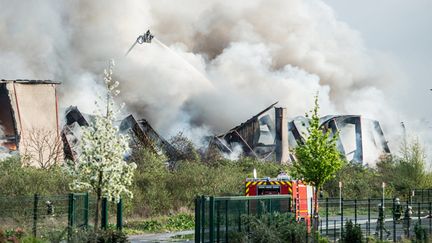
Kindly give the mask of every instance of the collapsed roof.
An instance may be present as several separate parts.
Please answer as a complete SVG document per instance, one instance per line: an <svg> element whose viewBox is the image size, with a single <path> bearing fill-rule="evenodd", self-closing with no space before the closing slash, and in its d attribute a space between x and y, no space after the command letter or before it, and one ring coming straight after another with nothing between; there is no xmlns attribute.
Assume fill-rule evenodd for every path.
<svg viewBox="0 0 432 243"><path fill-rule="evenodd" d="M240 152L241 155L256 157L261 160L276 161L282 163L287 163L294 160L295 158L291 151L297 146L304 143L308 136L309 121L306 117L300 116L290 120L287 119L286 108L279 108L274 106L278 103L274 103L245 122L223 134L213 137L210 141L209 147L218 148L223 154L230 155ZM364 164L369 164L373 165L378 158L383 154L389 154L390 150L385 139L384 134L378 121L363 118L356 115L333 115L322 117L320 121L322 129L329 129L333 135L339 132L339 138L337 142L337 146L339 150L345 157L349 161L353 161Z"/></svg>
<svg viewBox="0 0 432 243"><path fill-rule="evenodd" d="M132 137L132 143L145 146L153 152L159 154L165 154L171 160L176 160L180 155L178 151L167 141L154 130L151 126L148 121L144 119L136 120L133 115L130 115L121 121L120 128L120 132L125 133L129 133Z"/></svg>
<svg viewBox="0 0 432 243"><path fill-rule="evenodd" d="M180 157L180 153L167 141L154 130L146 119L136 120L133 115L130 115L121 121L119 128L120 133L128 133L131 137L131 146L143 146L149 149L156 154L164 154L171 160L175 160ZM66 123L63 128L62 133L62 137L64 145L64 150L65 158L73 161L78 158L80 151L80 143L82 128L88 126L89 124L90 117L81 113L76 106L71 106L66 111L65 118L66 116Z"/></svg>
<svg viewBox="0 0 432 243"><path fill-rule="evenodd" d="M245 122L231 129L226 133L213 137L210 142L210 145L218 148L225 153L231 153L236 150L236 147L241 148L245 155L252 156L262 159L269 157L274 153L275 147L274 139L275 133L274 119L268 111L272 109L277 103L276 102L263 110Z"/></svg>
<svg viewBox="0 0 432 243"><path fill-rule="evenodd" d="M65 110L66 123L62 130L62 135L63 147L65 159L75 161L78 157L80 153L80 145L79 147L82 132L80 127L85 127L89 126L88 117L86 118L79 110L76 106L71 106Z"/></svg>

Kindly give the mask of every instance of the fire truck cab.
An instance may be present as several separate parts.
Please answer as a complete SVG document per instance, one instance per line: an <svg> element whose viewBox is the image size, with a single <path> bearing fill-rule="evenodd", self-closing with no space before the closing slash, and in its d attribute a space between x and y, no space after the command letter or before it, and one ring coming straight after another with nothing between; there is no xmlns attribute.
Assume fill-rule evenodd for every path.
<svg viewBox="0 0 432 243"><path fill-rule="evenodd" d="M305 221L308 226L310 225L310 219L312 215L313 205L313 192L314 188L311 186L304 183L300 180L294 180L286 176L285 177L271 178L247 178L245 181L245 195L248 196L273 195L291 195L290 212L295 212L295 216L297 220L301 221Z"/></svg>

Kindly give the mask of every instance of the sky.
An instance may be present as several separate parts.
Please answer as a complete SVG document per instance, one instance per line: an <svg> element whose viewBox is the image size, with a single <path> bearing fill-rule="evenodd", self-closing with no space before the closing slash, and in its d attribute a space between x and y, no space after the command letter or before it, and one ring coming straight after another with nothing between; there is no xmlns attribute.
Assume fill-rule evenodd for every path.
<svg viewBox="0 0 432 243"><path fill-rule="evenodd" d="M428 0L415 0L411 1L401 0L369 0L357 1L335 0L327 0L326 3L332 7L338 20L346 22L352 28L359 31L365 43L366 47L379 52L391 59L395 64L395 72L401 72L405 81L403 85L399 84L395 85L393 90L388 90L387 94L391 96L395 105L401 107L407 114L415 116L422 120L426 121L429 129L432 129L432 109L429 105L432 100L432 93L430 90L432 87L432 60L431 56L432 52L432 33L431 29L432 17L430 13L432 6L432 1ZM409 124L406 124L409 129L416 129Z"/></svg>

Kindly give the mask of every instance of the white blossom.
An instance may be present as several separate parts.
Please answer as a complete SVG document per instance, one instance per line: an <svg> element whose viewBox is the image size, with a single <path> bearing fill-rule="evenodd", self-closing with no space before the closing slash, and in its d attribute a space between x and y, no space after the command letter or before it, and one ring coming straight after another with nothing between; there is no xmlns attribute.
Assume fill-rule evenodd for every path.
<svg viewBox="0 0 432 243"><path fill-rule="evenodd" d="M125 195L132 197L132 192L128 189L132 184L134 171L136 168L136 163L127 163L124 158L129 149L127 136L118 134L118 128L114 126L115 117L113 95L119 91L115 90L119 85L118 81L112 81L112 75L113 61L109 66L108 70L104 70L104 78L107 88L107 107L103 109L98 109L101 114L98 115L92 124L88 127L83 128L82 138L80 143L82 152L76 162L72 163L68 163L67 168L69 172L73 177L73 181L71 184L71 190L87 190L96 192L101 189L101 196L106 197L111 200L119 201L121 195ZM105 110L106 114L100 112Z"/></svg>

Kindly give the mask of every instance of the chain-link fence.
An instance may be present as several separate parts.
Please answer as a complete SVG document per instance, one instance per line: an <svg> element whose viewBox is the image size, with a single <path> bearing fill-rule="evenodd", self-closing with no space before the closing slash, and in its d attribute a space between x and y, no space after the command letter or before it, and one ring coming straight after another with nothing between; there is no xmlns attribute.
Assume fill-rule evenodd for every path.
<svg viewBox="0 0 432 243"><path fill-rule="evenodd" d="M34 236L46 236L52 234L60 235L62 234L66 235L71 233L70 230L77 228L85 228L94 225L96 198L90 196L86 193L73 193L65 195L52 195L48 196L35 194L34 196L0 196L0 229L7 230L19 228ZM101 227L105 229L108 225L108 202L103 200L101 211ZM122 204L121 202L112 210L115 214L117 219L117 228L122 230Z"/></svg>

